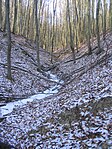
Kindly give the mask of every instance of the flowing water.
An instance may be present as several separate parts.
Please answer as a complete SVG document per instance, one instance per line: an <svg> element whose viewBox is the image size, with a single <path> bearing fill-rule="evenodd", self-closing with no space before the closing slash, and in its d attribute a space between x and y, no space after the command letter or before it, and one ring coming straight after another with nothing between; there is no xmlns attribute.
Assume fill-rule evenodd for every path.
<svg viewBox="0 0 112 149"><path fill-rule="evenodd" d="M5 105L6 106L1 106L0 109L0 117L2 117L12 112L15 107L18 106L22 106L26 104L28 103L26 102L32 102L34 99L39 100L37 99L42 99L49 96L54 94L57 93L60 87L59 83L58 85L59 81L59 80L56 75L54 75L50 73L50 80L57 82L57 84L41 93L39 93L28 98L20 100L14 102L10 102ZM64 81L59 82L62 84L63 82Z"/></svg>

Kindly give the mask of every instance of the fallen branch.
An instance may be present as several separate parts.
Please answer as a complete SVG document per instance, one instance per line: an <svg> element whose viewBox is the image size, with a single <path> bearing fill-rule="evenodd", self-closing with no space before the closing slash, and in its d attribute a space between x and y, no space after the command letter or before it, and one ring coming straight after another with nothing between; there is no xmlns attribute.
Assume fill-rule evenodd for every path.
<svg viewBox="0 0 112 149"><path fill-rule="evenodd" d="M30 96L26 95L28 96L24 95L20 96L22 95L0 95L0 101L5 101L6 102L15 100L13 101L16 101L22 99L28 98Z"/></svg>
<svg viewBox="0 0 112 149"><path fill-rule="evenodd" d="M46 78L33 73L29 70L23 69L19 67L15 66L11 66L11 69L14 70L18 69L22 71L32 75L39 78L40 79L42 79L48 82L56 83L57 84L63 86L61 83L51 80ZM1 65L7 67L7 64L1 63L0 64Z"/></svg>
<svg viewBox="0 0 112 149"><path fill-rule="evenodd" d="M75 60L81 59L83 57L87 55L87 52L86 52L80 56L75 58ZM64 63L72 62L74 60L70 59L72 60L65 61Z"/></svg>
<svg viewBox="0 0 112 149"><path fill-rule="evenodd" d="M22 53L26 56L30 57L33 62L37 65L35 62L36 60L32 57L34 56L30 56L32 55L30 54L25 50L23 48L19 47L22 51Z"/></svg>
<svg viewBox="0 0 112 149"><path fill-rule="evenodd" d="M42 66L41 69L44 71L49 71L55 68L59 65L59 63L55 63L51 65L46 64L49 66L47 67Z"/></svg>
<svg viewBox="0 0 112 149"><path fill-rule="evenodd" d="M83 70L83 72L79 74L79 75L74 77L69 81L64 84L64 86L68 85L70 83L76 79L77 79L83 75L83 74L88 72L89 70L93 68L97 65L100 64L106 60L107 60L107 56L108 58L112 56L111 54L106 55L108 54L106 54L104 55L99 59L93 63L91 65L89 68ZM77 74L78 71L76 70L75 69L74 74L75 72L76 71ZM85 69L87 66L84 66ZM81 69L80 67L79 71L80 70ZM82 66L82 68L83 68L83 67Z"/></svg>

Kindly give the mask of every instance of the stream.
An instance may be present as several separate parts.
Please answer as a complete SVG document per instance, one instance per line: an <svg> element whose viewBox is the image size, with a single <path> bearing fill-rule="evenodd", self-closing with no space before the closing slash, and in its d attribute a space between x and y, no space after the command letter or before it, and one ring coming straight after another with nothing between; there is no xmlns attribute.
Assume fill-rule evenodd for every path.
<svg viewBox="0 0 112 149"><path fill-rule="evenodd" d="M51 80L56 82L58 83L57 84L52 87L48 89L43 92L41 92L28 98L12 102L7 103L5 106L1 106L0 109L0 118L1 118L12 112L14 108L18 106L22 106L26 104L28 103L26 102L32 102L34 99L39 100L37 99L42 99L49 96L54 94L57 93L61 86L58 84L59 83L61 83L62 85L63 81L61 81L56 77L58 76L51 74L49 71L50 79Z"/></svg>

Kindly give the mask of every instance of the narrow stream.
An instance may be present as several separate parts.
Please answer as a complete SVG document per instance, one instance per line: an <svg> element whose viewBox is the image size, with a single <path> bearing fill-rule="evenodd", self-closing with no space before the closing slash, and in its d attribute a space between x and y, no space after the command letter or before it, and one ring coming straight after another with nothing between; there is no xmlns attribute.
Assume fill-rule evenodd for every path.
<svg viewBox="0 0 112 149"><path fill-rule="evenodd" d="M57 93L60 87L60 86L61 85L57 84L56 85L48 89L43 92L32 96L26 99L19 100L14 102L10 102L5 105L6 106L1 106L0 109L0 116L1 118L6 115L12 112L15 107L18 106L22 106L26 104L28 103L26 102L32 102L34 99L39 100L37 99L42 99L49 96L54 94ZM50 80L54 81L58 83L59 83L59 78L58 80L57 76L50 73ZM60 83L62 84L63 82L62 80Z"/></svg>

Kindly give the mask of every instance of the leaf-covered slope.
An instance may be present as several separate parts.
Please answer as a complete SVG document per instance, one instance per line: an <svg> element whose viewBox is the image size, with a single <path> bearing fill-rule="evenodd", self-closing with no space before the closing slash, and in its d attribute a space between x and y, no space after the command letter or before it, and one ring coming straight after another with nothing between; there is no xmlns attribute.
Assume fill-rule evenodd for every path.
<svg viewBox="0 0 112 149"><path fill-rule="evenodd" d="M112 48L110 35L106 38L110 41L109 44L109 49L106 48L106 44L102 45L105 51L104 51L99 55L95 55L96 51L94 50L92 55L84 54L87 49L87 47L81 52L77 54L76 64L74 64L70 61L71 59L71 55L67 58L63 60L55 71L65 80L65 84L58 93L52 96L40 100L36 100L22 107L16 107L12 113L8 115L6 119L0 123L0 138L3 142L7 142L19 149L30 148L41 148L45 149L52 148L56 148L61 149L65 148L69 149L74 148L72 149L105 148L111 148L112 144L112 81Z"/></svg>
<svg viewBox="0 0 112 149"><path fill-rule="evenodd" d="M31 41L29 41L23 37L18 35L13 35L12 33L12 47L11 56L12 72L12 76L13 80L12 81L8 80L6 76L7 76L7 40L6 36L4 32L0 32L0 91L1 97L3 96L7 97L7 96L11 97L13 96L18 98L26 96L32 95L40 91L44 90L50 86L49 81L47 81L47 76L43 76L45 75L45 73L41 73L37 71L38 65L37 67L36 60L36 53L35 44ZM48 62L49 65L49 62L50 54L44 50L42 49L40 49L40 55L41 65L44 65L44 68ZM44 78L46 78L46 82L45 80Z"/></svg>

